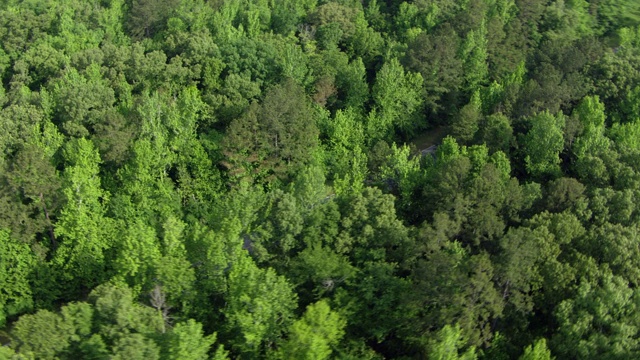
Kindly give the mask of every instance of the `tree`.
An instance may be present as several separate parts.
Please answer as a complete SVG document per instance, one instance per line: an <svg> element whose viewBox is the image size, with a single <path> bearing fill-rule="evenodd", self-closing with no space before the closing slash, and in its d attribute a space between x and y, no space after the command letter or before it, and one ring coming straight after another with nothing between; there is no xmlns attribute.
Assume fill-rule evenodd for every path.
<svg viewBox="0 0 640 360"><path fill-rule="evenodd" d="M398 60L394 58L384 64L376 75L376 81L372 90L372 94L377 110L373 116L370 115L367 130L368 137L372 142L378 139L390 139L394 134L395 129L405 136L413 135L414 131L425 126L422 116L422 106L421 91L423 80L419 73L406 72Z"/></svg>
<svg viewBox="0 0 640 360"><path fill-rule="evenodd" d="M236 173L246 173L249 177L259 181L277 178L283 179L289 177L311 160L311 156L317 143L318 130L311 116L310 108L303 89L290 80L286 80L283 84L274 86L266 95L261 105L254 103L242 117L233 121L230 126L223 145L225 155L227 159L225 166Z"/></svg>
<svg viewBox="0 0 640 360"><path fill-rule="evenodd" d="M638 298L638 291L630 287L627 281L623 278L612 274L606 265L598 268L593 259L586 257L582 257L583 264L581 273L585 274L580 280L574 297L564 300L556 307L555 316L558 322L558 331L551 340L552 349L557 356L562 357L570 356L579 359L589 359L594 357L615 359L620 358L625 358L640 351L637 339L639 317L637 316Z"/></svg>
<svg viewBox="0 0 640 360"><path fill-rule="evenodd" d="M519 357L519 360L552 360L555 358L551 356L551 353L547 346L546 339L543 338L538 340L532 345L527 346L524 351L524 354Z"/></svg>
<svg viewBox="0 0 640 360"><path fill-rule="evenodd" d="M164 27L166 21L179 4L179 0L133 0L127 23L129 31L133 38L140 40L144 37L151 37Z"/></svg>
<svg viewBox="0 0 640 360"><path fill-rule="evenodd" d="M463 83L463 64L458 55L461 40L449 23L440 25L430 36L425 32L420 33L415 40L409 42L407 52L403 62L409 70L418 72L423 76L426 93L426 104L431 113L449 113L458 106L457 97Z"/></svg>
<svg viewBox="0 0 640 360"><path fill-rule="evenodd" d="M330 358L333 348L340 341L344 334L345 320L337 313L331 310L330 306L326 300L322 300L308 306L303 316L291 325L289 331L288 338L280 347L276 356L283 359L316 359L321 360Z"/></svg>
<svg viewBox="0 0 640 360"><path fill-rule="evenodd" d="M29 248L26 243L13 239L8 231L4 230L0 230L0 283L4 284L0 290L0 326L4 326L6 317L9 316L14 316L29 310L33 307L32 291L29 282L30 273L36 265L37 259Z"/></svg>
<svg viewBox="0 0 640 360"><path fill-rule="evenodd" d="M178 360L182 359L189 360L204 360L209 358L208 355L211 347L217 338L215 334L206 336L203 334L202 325L191 319L184 322L178 323L173 328L171 332L170 344L167 359Z"/></svg>
<svg viewBox="0 0 640 360"><path fill-rule="evenodd" d="M62 351L69 346L70 338L72 334L65 325L62 319L58 314L45 310L40 310L35 314L22 316L15 326L13 332L17 340L16 349L20 352L26 354L31 354L35 357L45 359L55 359L56 354Z"/></svg>
<svg viewBox="0 0 640 360"><path fill-rule="evenodd" d="M102 189L99 174L100 158L91 141L81 138L69 142L64 149L64 157L66 161L66 167L64 173L63 191L66 203L62 208L58 220L55 225L55 235L60 238L60 243L53 256L53 263L62 270L60 275L72 284L70 289L89 288L106 278L107 264L106 252L112 246L111 235L111 223L105 216L105 208L104 204L108 199L109 194Z"/></svg>
<svg viewBox="0 0 640 360"><path fill-rule="evenodd" d="M469 103L460 109L451 126L451 135L453 136L462 143L468 143L472 140L479 129L479 125L482 120L482 105L479 93L477 90L471 98Z"/></svg>
<svg viewBox="0 0 640 360"><path fill-rule="evenodd" d="M477 137L481 142L486 144L491 151L502 151L508 154L516 142L512 127L509 118L500 113L487 116L480 124L478 133L476 133Z"/></svg>
<svg viewBox="0 0 640 360"><path fill-rule="evenodd" d="M56 105L54 117L68 135L79 137L87 137L96 125L100 123L104 117L116 116L111 113L111 108L116 101L114 91L102 77L98 64L92 64L81 74L74 68L69 69L64 76L51 84L51 95Z"/></svg>
<svg viewBox="0 0 640 360"><path fill-rule="evenodd" d="M297 306L297 298L290 285L284 277L277 275L273 269L259 269L246 254L241 254L236 259L228 275L228 290L226 306L223 311L226 318L226 330L233 348L242 358L258 356L275 343L292 322L292 312Z"/></svg>
<svg viewBox="0 0 640 360"><path fill-rule="evenodd" d="M465 79L465 89L470 93L474 92L487 81L488 76L487 51L487 29L484 19L479 28L469 31L465 39L462 44L460 57L463 62L463 72Z"/></svg>
<svg viewBox="0 0 640 360"><path fill-rule="evenodd" d="M585 97L575 109L572 115L578 118L582 126L582 131L571 148L578 159L588 155L598 156L609 148L609 140L604 136L605 130L605 111L604 104L600 101L598 96L592 97Z"/></svg>
<svg viewBox="0 0 640 360"><path fill-rule="evenodd" d="M561 160L559 155L564 146L563 133L563 129L565 122L565 118L561 113L555 116L547 112L542 112L535 116L529 118L530 129L523 139L523 155L525 158L525 165L528 173L535 177L548 176L556 177L561 174L560 164Z"/></svg>
<svg viewBox="0 0 640 360"><path fill-rule="evenodd" d="M475 353L475 348L471 347L465 351L461 353L465 346L465 341L459 326L454 326L446 325L436 334L435 338L430 343L428 351L428 358L436 360L473 360L477 359L477 355Z"/></svg>
<svg viewBox="0 0 640 360"><path fill-rule="evenodd" d="M128 359L135 360L160 360L160 349L152 340L147 338L143 335L138 333L127 334L117 340L114 346L112 359L117 360L124 360Z"/></svg>
<svg viewBox="0 0 640 360"><path fill-rule="evenodd" d="M397 193L400 197L400 203L404 206L408 207L415 198L415 194L418 190L423 180L424 173L420 167L420 158L414 156L410 153L410 149L406 146L398 147L393 143L384 165L381 166L379 178L380 183L387 183L394 182L391 186L392 190L397 190Z"/></svg>

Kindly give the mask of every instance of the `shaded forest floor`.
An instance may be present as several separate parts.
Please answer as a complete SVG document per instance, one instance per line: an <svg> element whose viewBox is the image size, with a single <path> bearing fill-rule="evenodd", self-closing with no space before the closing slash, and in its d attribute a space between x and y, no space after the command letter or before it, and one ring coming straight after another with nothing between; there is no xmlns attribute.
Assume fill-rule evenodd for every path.
<svg viewBox="0 0 640 360"><path fill-rule="evenodd" d="M431 146L440 144L442 140L448 133L448 126L439 126L428 130L418 135L404 144L411 147L413 152L416 154L422 150L426 149Z"/></svg>

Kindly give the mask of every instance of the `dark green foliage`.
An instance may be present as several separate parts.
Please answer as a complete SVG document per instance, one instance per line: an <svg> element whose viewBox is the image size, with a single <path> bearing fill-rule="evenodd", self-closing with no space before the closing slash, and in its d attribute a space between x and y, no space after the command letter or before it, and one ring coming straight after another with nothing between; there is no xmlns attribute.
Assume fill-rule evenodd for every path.
<svg viewBox="0 0 640 360"><path fill-rule="evenodd" d="M127 25L129 32L133 38L138 39L145 37L151 37L164 27L166 20L170 18L176 7L180 4L180 0L131 0L129 15L127 21Z"/></svg>
<svg viewBox="0 0 640 360"><path fill-rule="evenodd" d="M408 44L408 51L404 61L408 69L419 72L422 76L427 94L427 104L432 112L451 111L451 108L457 106L457 97L463 83L463 70L462 61L456 56L461 40L452 28L445 23L435 31L432 36L427 36L424 32L417 36L415 40Z"/></svg>
<svg viewBox="0 0 640 360"><path fill-rule="evenodd" d="M291 175L311 160L311 156L317 143L317 130L308 101L302 88L297 85L291 80L287 80L284 84L275 86L268 91L262 104L254 103L241 118L233 121L229 128L229 136L225 139L224 150L227 160L225 166L234 173L261 181L277 178L283 179Z"/></svg>

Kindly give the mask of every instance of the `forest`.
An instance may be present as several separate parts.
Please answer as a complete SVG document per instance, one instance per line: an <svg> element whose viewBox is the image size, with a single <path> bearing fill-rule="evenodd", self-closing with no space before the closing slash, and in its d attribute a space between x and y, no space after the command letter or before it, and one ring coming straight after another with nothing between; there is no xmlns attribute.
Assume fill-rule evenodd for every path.
<svg viewBox="0 0 640 360"><path fill-rule="evenodd" d="M0 8L0 359L124 359L128 360L323 359L529 360L640 359L640 1L628 0L2 0Z"/></svg>

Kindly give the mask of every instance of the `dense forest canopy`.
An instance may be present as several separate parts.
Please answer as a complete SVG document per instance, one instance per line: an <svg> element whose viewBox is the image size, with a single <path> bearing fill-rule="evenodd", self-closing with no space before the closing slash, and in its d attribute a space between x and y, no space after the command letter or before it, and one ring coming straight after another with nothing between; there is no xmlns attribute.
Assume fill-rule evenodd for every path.
<svg viewBox="0 0 640 360"><path fill-rule="evenodd" d="M640 2L633 0L109 0L5 0L0 3L0 346L1 359L333 359L640 359Z"/></svg>

